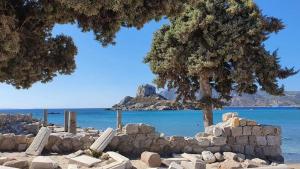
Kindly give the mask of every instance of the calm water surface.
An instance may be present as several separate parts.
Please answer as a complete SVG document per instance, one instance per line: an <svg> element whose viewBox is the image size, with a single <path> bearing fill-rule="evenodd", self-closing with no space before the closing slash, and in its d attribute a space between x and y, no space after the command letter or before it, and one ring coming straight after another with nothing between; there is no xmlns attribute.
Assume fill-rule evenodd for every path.
<svg viewBox="0 0 300 169"><path fill-rule="evenodd" d="M300 108L224 108L226 109L214 111L214 119L215 123L220 122L223 113L228 112L238 112L241 118L242 117L255 120L259 123L264 124L278 125L282 127L283 142L282 146L286 162L300 162ZM197 133L204 130L203 129L202 111L182 110L180 111L129 111L123 112L123 123L146 123L156 127L157 131L170 135L193 136ZM108 127L116 127L116 112L103 109L71 109L69 110L77 112L78 125L81 127L94 127L98 129L105 129ZM51 123L63 125L64 117L63 116L64 109L49 109L49 113L60 113L58 114L49 114L49 122ZM32 113L35 118L41 119L43 110L39 109L11 109L9 110L0 110L0 112L13 113Z"/></svg>

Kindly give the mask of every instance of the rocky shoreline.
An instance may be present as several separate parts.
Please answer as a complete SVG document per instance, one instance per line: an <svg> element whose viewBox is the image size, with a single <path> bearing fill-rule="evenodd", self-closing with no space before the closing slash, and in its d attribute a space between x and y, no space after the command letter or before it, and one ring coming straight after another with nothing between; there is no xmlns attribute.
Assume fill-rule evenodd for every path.
<svg viewBox="0 0 300 169"><path fill-rule="evenodd" d="M29 119L23 124L37 124L42 129L37 133L26 134L4 133L0 134L0 164L0 168L5 166L10 167L26 169L28 168L37 169L47 168L51 169L58 168L84 168L123 169L135 167L136 168L145 168L154 167L176 169L224 169L247 168L261 167L282 168L287 168L287 166L281 164L284 160L281 154L281 130L279 126L262 125L258 124L254 121L245 119L238 117L237 113L228 113L223 115L223 121L215 125L205 129L205 132L199 133L194 137L171 136L167 137L155 130L155 128L146 124L127 124L121 129L116 130L108 129L104 131L100 131L93 128L87 128L85 129L77 128L76 134L66 132L64 127L56 126L52 126L42 127L42 122L36 121ZM31 155L29 150L38 140L38 147L44 144L40 155ZM10 122L15 123L15 119L9 122L2 119L13 119L11 115L6 115L2 114L0 120L0 124L10 125ZM49 131L49 135L42 136L48 139L41 140L37 139L43 130ZM31 116L21 115L15 115L26 118ZM1 124L2 120L7 122Z"/></svg>

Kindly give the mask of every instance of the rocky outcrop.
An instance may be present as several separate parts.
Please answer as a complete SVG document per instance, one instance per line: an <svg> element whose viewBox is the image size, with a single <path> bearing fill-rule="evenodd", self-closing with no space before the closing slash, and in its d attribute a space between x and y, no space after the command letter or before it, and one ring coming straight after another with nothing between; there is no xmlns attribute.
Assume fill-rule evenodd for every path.
<svg viewBox="0 0 300 169"><path fill-rule="evenodd" d="M136 96L139 97L147 97L151 96L156 95L156 87L153 86L149 84L145 84L147 85L142 85L138 87Z"/></svg>

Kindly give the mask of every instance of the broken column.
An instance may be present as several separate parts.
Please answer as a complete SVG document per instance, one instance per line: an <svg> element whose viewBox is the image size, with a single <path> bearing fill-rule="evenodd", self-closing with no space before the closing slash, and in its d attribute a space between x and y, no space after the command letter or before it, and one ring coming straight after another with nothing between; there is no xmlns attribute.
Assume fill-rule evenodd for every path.
<svg viewBox="0 0 300 169"><path fill-rule="evenodd" d="M107 128L109 129L106 129L96 141L91 145L90 149L96 152L102 152L111 141L115 135L117 133L111 128Z"/></svg>
<svg viewBox="0 0 300 169"><path fill-rule="evenodd" d="M68 128L69 122L68 124L69 120L69 111L65 110L64 113L64 131L67 132L68 132Z"/></svg>
<svg viewBox="0 0 300 169"><path fill-rule="evenodd" d="M120 132L122 129L122 111L119 109L117 109L117 128Z"/></svg>
<svg viewBox="0 0 300 169"><path fill-rule="evenodd" d="M77 129L76 116L76 112L69 112L69 116L68 127L68 132L74 134L76 134Z"/></svg>
<svg viewBox="0 0 300 169"><path fill-rule="evenodd" d="M43 112L44 115L44 117L43 126L45 126L45 128L48 124L48 110L46 109L44 109L44 114Z"/></svg>
<svg viewBox="0 0 300 169"><path fill-rule="evenodd" d="M29 155L40 155L45 146L48 142L48 139L51 133L51 130L46 127L42 127L36 136L31 144L28 148L25 153Z"/></svg>

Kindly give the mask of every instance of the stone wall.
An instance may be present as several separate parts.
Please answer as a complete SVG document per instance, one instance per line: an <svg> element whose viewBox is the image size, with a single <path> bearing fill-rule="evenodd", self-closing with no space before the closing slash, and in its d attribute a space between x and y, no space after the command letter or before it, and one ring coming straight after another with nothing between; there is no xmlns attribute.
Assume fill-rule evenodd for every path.
<svg viewBox="0 0 300 169"><path fill-rule="evenodd" d="M0 113L0 126L10 123L21 122L25 122L29 123L33 120L31 115L21 114L8 114Z"/></svg>
<svg viewBox="0 0 300 169"><path fill-rule="evenodd" d="M240 118L234 113L224 114L223 122L205 129L205 132L199 133L194 137L188 137L176 136L166 137L155 131L154 127L144 124L127 124L122 131L117 134L106 149L109 150L117 151L127 156L139 156L144 151L148 151L157 152L164 156L170 155L173 153L201 153L202 151L221 152L232 152L241 153L251 157L252 156L274 161L282 162L283 158L281 154L281 127L265 125L260 125L253 121ZM88 149L92 143L96 140L99 135L98 133L90 130L94 132L81 132L76 135L63 132L52 132L44 151L66 154L80 150ZM30 144L33 139L33 135L0 134L0 151L24 151Z"/></svg>

